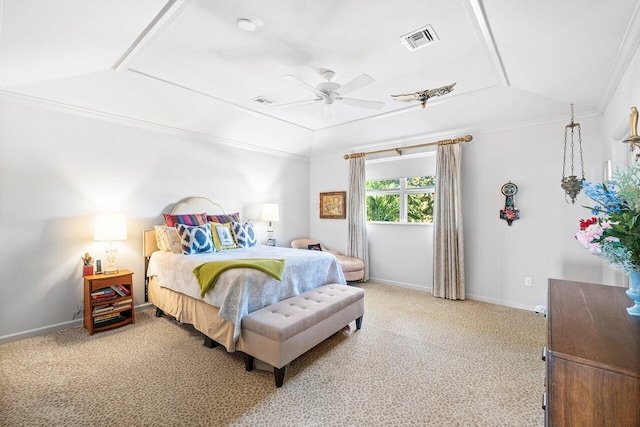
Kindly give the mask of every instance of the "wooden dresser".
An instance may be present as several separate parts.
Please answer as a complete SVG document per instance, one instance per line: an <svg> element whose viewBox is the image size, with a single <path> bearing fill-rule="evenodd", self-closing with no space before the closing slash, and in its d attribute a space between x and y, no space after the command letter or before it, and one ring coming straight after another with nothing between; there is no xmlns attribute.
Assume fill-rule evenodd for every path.
<svg viewBox="0 0 640 427"><path fill-rule="evenodd" d="M640 317L629 316L624 308L632 306L632 302L625 294L626 288L550 279L548 292L547 345L542 358L546 360L545 426L595 426L640 427Z"/></svg>

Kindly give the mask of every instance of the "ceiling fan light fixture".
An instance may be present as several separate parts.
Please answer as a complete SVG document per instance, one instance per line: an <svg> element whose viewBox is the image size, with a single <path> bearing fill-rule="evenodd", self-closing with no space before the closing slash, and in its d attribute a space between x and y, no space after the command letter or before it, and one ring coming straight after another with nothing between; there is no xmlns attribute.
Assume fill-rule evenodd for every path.
<svg viewBox="0 0 640 427"><path fill-rule="evenodd" d="M335 104L332 102L325 102L324 107L325 120L330 123L334 122L336 117L335 110Z"/></svg>
<svg viewBox="0 0 640 427"><path fill-rule="evenodd" d="M244 31L250 32L255 30L256 28L256 23L251 20L252 19L244 18L238 18L237 23L238 27Z"/></svg>

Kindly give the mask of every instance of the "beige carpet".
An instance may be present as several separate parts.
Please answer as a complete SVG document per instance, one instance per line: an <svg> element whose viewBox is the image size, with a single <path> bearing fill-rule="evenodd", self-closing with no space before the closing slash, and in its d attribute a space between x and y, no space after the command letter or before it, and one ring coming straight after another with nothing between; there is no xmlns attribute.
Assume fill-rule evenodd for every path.
<svg viewBox="0 0 640 427"><path fill-rule="evenodd" d="M369 283L360 285L367 291L363 330L337 334L288 365L283 388L275 389L272 373L258 370L246 373L241 355L227 353L223 348L204 348L201 335L190 327L181 326L165 318L155 318L152 310L138 311L136 324L91 336L81 327L0 345L0 425L9 426L327 426L543 426L542 395L544 388L544 363L539 359L545 339L545 319L530 312L474 301L447 301L422 292Z"/></svg>

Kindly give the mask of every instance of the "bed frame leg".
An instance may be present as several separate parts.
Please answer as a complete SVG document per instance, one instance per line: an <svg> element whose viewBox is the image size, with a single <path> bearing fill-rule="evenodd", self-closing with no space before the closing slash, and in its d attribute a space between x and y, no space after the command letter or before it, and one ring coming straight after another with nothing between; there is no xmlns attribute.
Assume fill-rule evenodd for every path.
<svg viewBox="0 0 640 427"><path fill-rule="evenodd" d="M245 367L246 371L252 371L254 367L254 357L248 354L244 353L243 354L244 361L245 363Z"/></svg>
<svg viewBox="0 0 640 427"><path fill-rule="evenodd" d="M361 316L356 319L356 328L357 330L361 329L362 325L363 316Z"/></svg>
<svg viewBox="0 0 640 427"><path fill-rule="evenodd" d="M162 317L164 314L163 310L159 309L161 308L156 307L155 317Z"/></svg>
<svg viewBox="0 0 640 427"><path fill-rule="evenodd" d="M213 348L219 346L217 345L221 345L219 343L207 336L205 336L203 345L209 348Z"/></svg>
<svg viewBox="0 0 640 427"><path fill-rule="evenodd" d="M278 388L282 387L284 380L286 365L281 368L275 368L274 366L274 372L275 384L277 388Z"/></svg>

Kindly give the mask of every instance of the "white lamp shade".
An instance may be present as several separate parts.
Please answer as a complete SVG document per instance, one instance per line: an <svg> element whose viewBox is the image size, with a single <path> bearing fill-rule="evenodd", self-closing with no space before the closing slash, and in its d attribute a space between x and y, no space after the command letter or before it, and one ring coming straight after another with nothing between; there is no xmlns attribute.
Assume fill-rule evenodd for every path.
<svg viewBox="0 0 640 427"><path fill-rule="evenodd" d="M267 203L263 205L262 216L262 221L279 221L279 213L278 204L274 203Z"/></svg>
<svg viewBox="0 0 640 427"><path fill-rule="evenodd" d="M125 216L122 214L101 214L96 217L94 232L94 241L108 241L127 240L127 233Z"/></svg>

